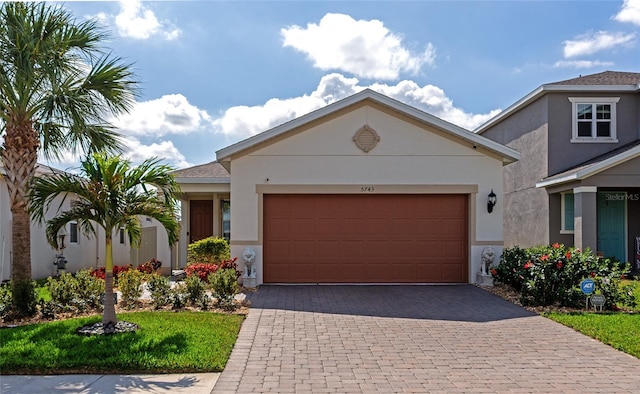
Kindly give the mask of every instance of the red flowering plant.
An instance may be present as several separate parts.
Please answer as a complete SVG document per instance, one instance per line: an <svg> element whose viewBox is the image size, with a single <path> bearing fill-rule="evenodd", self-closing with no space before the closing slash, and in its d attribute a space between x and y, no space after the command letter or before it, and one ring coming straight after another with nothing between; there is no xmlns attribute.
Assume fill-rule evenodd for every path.
<svg viewBox="0 0 640 394"><path fill-rule="evenodd" d="M114 281L114 286L117 286L118 276L121 272L125 272L132 269L132 264L122 266L114 265L113 271ZM100 279L105 279L105 272L106 270L104 266L92 269L90 275Z"/></svg>
<svg viewBox="0 0 640 394"><path fill-rule="evenodd" d="M547 246L541 246L525 249L517 247L513 248L506 248L503 252L500 263L496 269L497 273L496 280L510 286L521 293L521 302L526 305L550 305L558 303L563 306L580 306L584 301L584 296L580 290L580 283L584 278L591 277L595 279L597 292L605 295L609 308L620 300L619 279L628 271L629 266L610 259L598 258L588 249L584 251L558 243Z"/></svg>
<svg viewBox="0 0 640 394"><path fill-rule="evenodd" d="M144 273L149 274L156 272L161 267L162 263L154 258L153 258L149 261L138 265L137 270Z"/></svg>
<svg viewBox="0 0 640 394"><path fill-rule="evenodd" d="M188 265L185 269L186 276L197 275L203 282L209 283L209 275L210 275L222 269L235 269L236 277L240 277L240 273L237 269L237 263L236 265L237 258L226 260L221 261L220 264L202 263L196 263Z"/></svg>

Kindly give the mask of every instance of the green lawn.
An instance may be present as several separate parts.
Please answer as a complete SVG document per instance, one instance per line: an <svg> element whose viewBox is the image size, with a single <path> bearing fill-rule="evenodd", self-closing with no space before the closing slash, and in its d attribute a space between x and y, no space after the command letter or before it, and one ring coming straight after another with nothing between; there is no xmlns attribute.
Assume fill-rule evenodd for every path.
<svg viewBox="0 0 640 394"><path fill-rule="evenodd" d="M569 314L555 313L545 313L544 316L576 330L588 336L598 340L615 348L638 358L640 358L640 314L612 313L573 313Z"/></svg>
<svg viewBox="0 0 640 394"><path fill-rule="evenodd" d="M78 327L101 321L101 316L73 319L4 329L0 329L0 370L4 374L116 373L161 373L194 372L218 372L223 370L237 338L244 316L202 312L133 312L118 314L118 319L138 324L141 328L135 332L117 334L110 336L80 336L74 332Z"/></svg>

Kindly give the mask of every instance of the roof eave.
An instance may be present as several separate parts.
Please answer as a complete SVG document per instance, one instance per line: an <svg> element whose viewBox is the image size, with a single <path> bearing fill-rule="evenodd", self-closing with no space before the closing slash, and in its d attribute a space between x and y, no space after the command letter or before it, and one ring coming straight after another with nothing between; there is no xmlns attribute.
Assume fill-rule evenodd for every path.
<svg viewBox="0 0 640 394"><path fill-rule="evenodd" d="M507 108L474 130L474 133L481 134L490 128L545 94L551 92L615 92L628 92L632 93L640 90L640 84L636 85L542 85Z"/></svg>
<svg viewBox="0 0 640 394"><path fill-rule="evenodd" d="M640 156L640 145L633 148L595 164L586 168L574 172L565 176L555 179L543 180L536 183L536 188L554 186L573 181L586 179L603 171L607 170L625 162Z"/></svg>
<svg viewBox="0 0 640 394"><path fill-rule="evenodd" d="M221 184L230 183L230 177L175 177L176 182L180 184Z"/></svg>
<svg viewBox="0 0 640 394"><path fill-rule="evenodd" d="M519 152L460 127L413 107L371 90L366 89L340 101L336 102L264 132L217 151L216 156L218 161L230 172L229 163L232 156L244 150L269 140L286 132L345 108L366 99L371 99L379 103L441 129L471 143L475 146L480 146L502 156L503 164L507 164L520 160Z"/></svg>

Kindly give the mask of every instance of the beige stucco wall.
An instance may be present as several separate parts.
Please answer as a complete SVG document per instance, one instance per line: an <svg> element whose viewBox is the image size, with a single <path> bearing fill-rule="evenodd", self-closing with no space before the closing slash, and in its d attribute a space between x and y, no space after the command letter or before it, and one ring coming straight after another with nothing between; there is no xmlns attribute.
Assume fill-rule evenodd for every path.
<svg viewBox="0 0 640 394"><path fill-rule="evenodd" d="M256 250L257 282L262 284L262 274L261 193L280 192L321 193L357 193L370 192L368 186L373 186L373 193L450 193L461 192L470 195L469 282L473 282L480 265L480 254L483 246L493 246L498 257L503 244L501 199L502 195L502 163L500 159L434 128L426 129L407 118L400 119L387 112L368 106L364 106L298 133L293 132L287 137L231 160L231 214L232 228L231 253L241 261L241 252L248 245ZM366 123L380 135L380 143L370 153L364 153L353 142L353 135ZM486 208L487 196L492 188L498 196L498 205L490 215Z"/></svg>

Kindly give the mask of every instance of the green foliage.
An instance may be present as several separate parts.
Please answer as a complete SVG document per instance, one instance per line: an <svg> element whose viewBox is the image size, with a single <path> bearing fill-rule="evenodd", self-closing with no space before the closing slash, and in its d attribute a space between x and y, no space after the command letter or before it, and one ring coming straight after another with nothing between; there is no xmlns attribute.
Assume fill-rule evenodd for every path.
<svg viewBox="0 0 640 394"><path fill-rule="evenodd" d="M229 245L226 239L218 237L209 237L195 242L188 245L187 258L187 265L196 263L217 264L230 258L230 252Z"/></svg>
<svg viewBox="0 0 640 394"><path fill-rule="evenodd" d="M126 307L132 307L137 305L138 301L142 294L142 283L145 276L142 272L135 270L128 270L119 274L119 289L122 294L122 304Z"/></svg>
<svg viewBox="0 0 640 394"><path fill-rule="evenodd" d="M71 273L61 273L58 278L49 277L47 280L47 286L52 298L52 302L65 308L70 309L72 304L78 293L78 282Z"/></svg>
<svg viewBox="0 0 640 394"><path fill-rule="evenodd" d="M91 271L87 269L78 271L75 275L78 285L77 297L84 303L87 308L102 309L102 304L101 299L102 295L105 291L105 281L91 275Z"/></svg>
<svg viewBox="0 0 640 394"><path fill-rule="evenodd" d="M151 294L151 298L155 308L158 309L171 303L172 299L172 293L169 279L158 274L155 273L148 276L147 284L147 288Z"/></svg>
<svg viewBox="0 0 640 394"><path fill-rule="evenodd" d="M213 295L217 298L218 305L224 309L234 309L234 297L237 292L239 287L235 269L222 269L217 271L209 276L209 282L213 291Z"/></svg>
<svg viewBox="0 0 640 394"><path fill-rule="evenodd" d="M557 243L549 246L540 246L524 249L517 247L505 249L499 265L493 272L497 280L510 286L521 293L521 302L525 305L552 305L558 303L563 306L580 306L584 301L584 296L579 287L582 280L586 278L591 278L595 281L596 293L606 295L606 308L612 308L624 300L619 286L621 277L629 270L629 266L609 259L599 258L589 250L583 251L573 247L569 248Z"/></svg>
<svg viewBox="0 0 640 394"><path fill-rule="evenodd" d="M201 280L197 275L193 275L191 276L187 276L184 282L185 283L186 297L187 300L190 304L195 305L202 301L204 295L206 290L206 286L205 282Z"/></svg>
<svg viewBox="0 0 640 394"><path fill-rule="evenodd" d="M231 353L243 320L243 316L200 312L155 312L120 313L119 318L136 324L143 328L134 333L126 333L109 336L99 336L87 337L78 335L74 332L78 327L99 322L100 317L86 317L0 330L0 370L4 374L64 374L81 372L90 374L115 373L154 373L219 372L223 370Z"/></svg>
<svg viewBox="0 0 640 394"><path fill-rule="evenodd" d="M3 318L8 315L11 310L12 306L12 299L11 286L8 284L0 284L0 318Z"/></svg>
<svg viewBox="0 0 640 394"><path fill-rule="evenodd" d="M37 304L35 288L35 283L30 280L26 281L21 281L13 284L12 301L12 310L19 316L33 316L37 310Z"/></svg>

